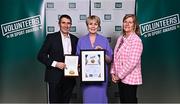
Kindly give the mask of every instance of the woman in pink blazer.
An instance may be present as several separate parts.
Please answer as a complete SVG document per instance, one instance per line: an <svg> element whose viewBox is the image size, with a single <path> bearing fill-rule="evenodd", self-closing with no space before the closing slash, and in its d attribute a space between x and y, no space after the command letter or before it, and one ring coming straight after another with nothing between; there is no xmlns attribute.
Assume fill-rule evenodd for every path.
<svg viewBox="0 0 180 104"><path fill-rule="evenodd" d="M140 35L139 28L136 18L134 14L127 14L123 19L123 35L120 35L117 41L114 51L114 58L111 69L112 80L113 82L118 84L120 98L120 102L123 103L137 103L137 99L136 95L137 91L137 85L141 85L142 83L141 64L141 56L143 49L143 45L141 40L139 36L137 35Z"/></svg>

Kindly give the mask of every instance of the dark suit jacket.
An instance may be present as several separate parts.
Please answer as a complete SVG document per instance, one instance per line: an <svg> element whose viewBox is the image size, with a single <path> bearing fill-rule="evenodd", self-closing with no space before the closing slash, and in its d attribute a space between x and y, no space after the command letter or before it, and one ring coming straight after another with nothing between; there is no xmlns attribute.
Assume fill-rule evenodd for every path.
<svg viewBox="0 0 180 104"><path fill-rule="evenodd" d="M57 68L51 66L52 62L55 61L64 62L64 55L62 41L60 33L60 32L61 31L50 34L47 35L45 40L38 54L38 60L42 63L46 65L45 80L47 82L56 82L58 83L62 78L63 76L64 78L64 71ZM70 35L72 50L72 55L75 55L76 53L76 47L78 40L79 39L75 36L71 34Z"/></svg>

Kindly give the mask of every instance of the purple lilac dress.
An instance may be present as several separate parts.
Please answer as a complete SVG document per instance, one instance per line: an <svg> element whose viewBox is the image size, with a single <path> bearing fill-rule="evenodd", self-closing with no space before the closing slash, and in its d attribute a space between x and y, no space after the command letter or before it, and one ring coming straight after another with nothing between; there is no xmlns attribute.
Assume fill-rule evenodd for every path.
<svg viewBox="0 0 180 104"><path fill-rule="evenodd" d="M106 63L106 82L98 83L100 84L95 83L91 84L87 84L83 83L82 86L83 99L83 103L108 103L107 94L108 75L108 68ZM94 47L91 46L90 37L89 39L89 34L86 35L81 37L78 42L77 49L77 54L80 55L80 50L89 49L93 49L97 46L101 46L102 48L106 50L106 55L108 55L112 60L112 50L107 39L108 38L106 38L101 35L97 34L96 37L94 45Z"/></svg>

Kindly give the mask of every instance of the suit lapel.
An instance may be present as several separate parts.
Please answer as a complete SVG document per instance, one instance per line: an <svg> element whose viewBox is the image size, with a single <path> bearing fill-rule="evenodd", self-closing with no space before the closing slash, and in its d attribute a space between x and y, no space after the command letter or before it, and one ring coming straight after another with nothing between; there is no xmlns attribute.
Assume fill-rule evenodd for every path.
<svg viewBox="0 0 180 104"><path fill-rule="evenodd" d="M75 42L73 38L72 34L69 34L71 42L71 50L72 48L71 54L74 54L75 51L74 46L75 48L75 43L73 42Z"/></svg>
<svg viewBox="0 0 180 104"><path fill-rule="evenodd" d="M57 31L57 36L59 47L57 48L59 48L61 53L64 55L63 44L62 43L62 39L60 31L58 33Z"/></svg>

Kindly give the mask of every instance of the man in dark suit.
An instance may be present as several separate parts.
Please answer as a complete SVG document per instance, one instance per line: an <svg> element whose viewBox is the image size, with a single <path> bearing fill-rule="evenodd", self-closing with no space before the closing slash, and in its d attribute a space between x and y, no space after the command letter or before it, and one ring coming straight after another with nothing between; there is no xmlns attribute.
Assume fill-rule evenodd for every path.
<svg viewBox="0 0 180 104"><path fill-rule="evenodd" d="M66 54L75 55L76 51L76 47L78 39L77 37L69 33L70 28L72 24L72 20L70 16L68 15L61 15L61 16L59 19L59 24L60 30L61 31L50 34L47 35L45 40L38 54L38 60L46 66L45 76L45 80L48 84L48 92L49 102L52 103L68 103L70 99L73 89L75 85L75 78L73 77L65 77L64 74L64 69L66 66L64 62Z"/></svg>

